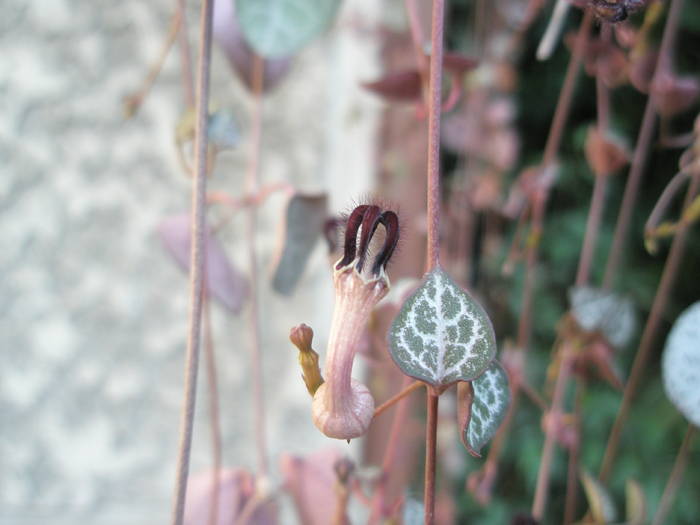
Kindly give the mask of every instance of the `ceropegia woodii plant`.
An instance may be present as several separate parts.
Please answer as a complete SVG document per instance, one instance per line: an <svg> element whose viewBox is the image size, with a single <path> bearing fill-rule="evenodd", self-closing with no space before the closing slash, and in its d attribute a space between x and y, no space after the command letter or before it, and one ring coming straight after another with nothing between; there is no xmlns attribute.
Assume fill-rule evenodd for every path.
<svg viewBox="0 0 700 525"><path fill-rule="evenodd" d="M675 323L668 338L663 355L662 363L663 379L665 390L669 398L682 414L695 426L700 426L700 302L696 302L684 311Z"/></svg>
<svg viewBox="0 0 700 525"><path fill-rule="evenodd" d="M471 455L479 457L481 448L494 436L505 416L510 402L510 391L507 374L501 365L493 360L486 371L474 381L458 383L459 421L460 425L462 442Z"/></svg>
<svg viewBox="0 0 700 525"><path fill-rule="evenodd" d="M405 374L430 384L440 392L457 381L470 381L480 376L489 366L496 353L496 340L490 320L480 305L454 282L441 268L437 267L427 274L418 290L406 301L392 325L390 332L390 352L394 361Z"/></svg>

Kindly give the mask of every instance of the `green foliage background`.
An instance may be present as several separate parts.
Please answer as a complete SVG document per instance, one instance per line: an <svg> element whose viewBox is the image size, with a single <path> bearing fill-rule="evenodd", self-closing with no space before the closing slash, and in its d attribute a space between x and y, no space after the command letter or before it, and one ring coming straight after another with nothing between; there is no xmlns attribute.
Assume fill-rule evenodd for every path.
<svg viewBox="0 0 700 525"><path fill-rule="evenodd" d="M566 292L574 281L594 181L582 152L587 127L596 121L594 79L582 72L560 152L560 174L550 198L537 275L532 348L528 358L527 374L531 383L541 390L550 358L556 325L567 307ZM660 380L660 356L669 327L682 310L700 298L700 226L692 227L685 256L641 389L624 431L609 488L616 500L619 518L624 517L624 481L633 477L642 484L648 503L648 516L654 513L688 423L666 398ZM460 523L507 524L515 513L530 510L544 437L540 426L541 412L526 399L522 399L501 460L493 500L487 508L481 508L464 489L464 478L454 489L459 502ZM618 355L618 362L626 378L659 281L670 242L664 241L657 256L650 256L644 249L642 235L644 222L669 179L676 173L680 149L660 149L655 143L648 160L628 244L616 289L633 298L638 309L639 329L635 341ZM511 181L522 168L539 163L570 54L562 43L549 61L537 62L533 57L549 16L549 11L530 29L519 61L518 128L522 143L520 164L511 175ZM619 407L622 394L601 380L590 381L583 402L582 466L595 474L599 469L610 428ZM516 332L522 289L522 267L511 279L502 277L499 270L509 244L505 242L499 260L480 260L480 288L492 302L507 305L506 320L496 327L499 343ZM628 84L612 91L611 127L628 140L631 150L635 144L647 97ZM674 524L700 523L700 443L695 440L687 470L667 522ZM679 72L700 73L700 2L686 1L676 48L675 63ZM596 253L592 283L600 283L627 176L626 167L612 179L607 196L605 216ZM468 51L474 8L473 1L452 1L449 15L448 40L451 46ZM559 448L555 456L547 523L559 523L563 514L567 455ZM679 133L689 131L698 111L698 106L673 120L673 129ZM580 10L570 14L566 31L577 28L581 18ZM467 474L483 466L483 459L467 459ZM583 492L579 493L579 519L585 510ZM631 17L635 26L641 24L642 14ZM514 227L508 224L507 242ZM660 22L654 36L660 40Z"/></svg>

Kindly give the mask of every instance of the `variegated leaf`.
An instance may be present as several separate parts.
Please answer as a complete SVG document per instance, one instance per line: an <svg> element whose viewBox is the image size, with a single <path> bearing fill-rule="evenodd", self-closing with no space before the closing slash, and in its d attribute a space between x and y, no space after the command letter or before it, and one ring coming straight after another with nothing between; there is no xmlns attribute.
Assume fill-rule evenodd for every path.
<svg viewBox="0 0 700 525"><path fill-rule="evenodd" d="M458 413L462 443L473 456L480 457L480 449L488 443L497 431L506 414L510 401L510 391L507 374L500 364L496 360L492 362L486 371L478 378L470 382L458 382Z"/></svg>
<svg viewBox="0 0 700 525"><path fill-rule="evenodd" d="M622 347L629 343L636 329L636 320L634 308L632 301L606 290L587 286L580 286L569 289L569 296L571 312L579 326L586 331L602 333L610 344L618 348Z"/></svg>
<svg viewBox="0 0 700 525"><path fill-rule="evenodd" d="M390 352L394 361L405 374L441 389L457 381L469 381L481 375L495 356L496 342L490 319L476 300L463 290L439 267L425 275L420 287L403 305L390 330Z"/></svg>
<svg viewBox="0 0 700 525"><path fill-rule="evenodd" d="M700 302L696 302L684 311L675 322L667 340L662 359L662 371L664 386L668 397L676 407L693 425L700 426Z"/></svg>
<svg viewBox="0 0 700 525"><path fill-rule="evenodd" d="M248 44L263 57L272 58L291 56L326 29L330 24L340 4L340 0L236 0L236 9L239 25Z"/></svg>

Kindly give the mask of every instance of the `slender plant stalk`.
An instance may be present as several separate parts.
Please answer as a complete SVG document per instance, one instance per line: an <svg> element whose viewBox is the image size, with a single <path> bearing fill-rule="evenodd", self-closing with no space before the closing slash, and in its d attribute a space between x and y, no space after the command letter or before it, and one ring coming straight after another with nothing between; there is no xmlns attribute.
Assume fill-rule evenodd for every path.
<svg viewBox="0 0 700 525"><path fill-rule="evenodd" d="M182 25L182 18L178 9L173 16L168 34L158 57L155 62L151 67L140 89L127 97L125 102L125 110L127 117L131 117L137 113L159 75L166 59Z"/></svg>
<svg viewBox="0 0 700 525"><path fill-rule="evenodd" d="M189 42L186 6L186 0L177 0L177 4L180 21L180 28L178 41L179 43L181 72L182 82L184 89L186 104L188 108L194 107L194 93L193 76L191 54Z"/></svg>
<svg viewBox="0 0 700 525"><path fill-rule="evenodd" d="M610 173L595 173L594 186L579 263L575 284L582 287L589 283L592 263L596 248L605 204L605 199ZM576 384L575 404L573 413L575 420L575 430L577 437L575 445L569 452L564 518L564 524L567 525L573 521L576 510L578 493L579 449L581 438L582 400L586 387L586 380L578 377ZM600 135L604 138L608 132L610 104L610 92L599 73L596 78L597 128ZM601 31L601 39L605 45L611 42L612 30L610 24L603 24Z"/></svg>
<svg viewBox="0 0 700 525"><path fill-rule="evenodd" d="M398 444L400 435L405 426L405 422L408 412L408 403L404 402L406 396L397 399L397 409L394 415L387 443L385 450L381 469L382 475L374 492L371 504L372 510L368 521L368 525L376 524L380 517L385 517L386 510L385 494L393 469L393 465L397 455ZM411 382L410 376L404 376L402 383L403 388L402 393L412 389L417 382L421 386L425 384L419 381ZM386 406L388 402L382 404L379 408ZM375 411L375 418L378 414ZM393 400L399 396L394 396Z"/></svg>
<svg viewBox="0 0 700 525"><path fill-rule="evenodd" d="M439 395L435 394L431 389L428 389L427 402L426 445L425 477L424 486L424 504L425 510L424 525L434 525L435 499L436 448L438 407ZM436 3L440 1L436 0Z"/></svg>
<svg viewBox="0 0 700 525"><path fill-rule="evenodd" d="M593 18L591 11L586 10L577 34L573 52L569 61L545 147L542 164L542 169L546 169L553 164L560 147L564 129L571 108L574 90L580 71L584 53ZM526 353L530 343L532 327L532 312L539 240L542 234L548 191L531 202L530 233L531 242L526 243L526 260L525 279L521 304L521 314L519 320L517 336L517 348ZM488 454L487 463L496 464L502 447L491 447ZM494 440L499 439L499 434L507 435L513 418L508 418L500 427Z"/></svg>
<svg viewBox="0 0 700 525"><path fill-rule="evenodd" d="M442 65L443 55L444 7L444 0L434 0L432 14L432 25L429 103L428 134L427 212L427 272L439 266L440 248L440 134L441 108Z"/></svg>
<svg viewBox="0 0 700 525"><path fill-rule="evenodd" d="M680 448L676 457L672 471L669 477L658 508L653 520L652 525L663 525L666 521L666 517L675 497L676 492L682 480L683 474L688 461L688 457L692 440L696 429L690 422L687 430Z"/></svg>
<svg viewBox="0 0 700 525"><path fill-rule="evenodd" d="M432 8L430 76L428 111L428 155L427 178L427 259L426 264L428 272L438 267L440 262L440 135L442 74L444 27L444 0L434 0ZM424 493L425 525L432 525L434 521L435 493L437 414L439 396L429 388L427 399L426 443Z"/></svg>
<svg viewBox="0 0 700 525"><path fill-rule="evenodd" d="M537 522L542 522L546 506L549 488L550 475L555 443L555 433L550 429L551 423L546 430L542 456L539 468L535 495L532 508L532 516ZM561 363L555 386L551 409L549 413L550 417L561 417L567 385L571 373L572 363L571 349L569 349L569 342L563 340L561 351Z"/></svg>
<svg viewBox="0 0 700 525"><path fill-rule="evenodd" d="M632 367L631 373L624 389L623 398L608 440L599 477L604 482L608 480L617 450L622 430L635 395L643 374L661 322L672 289L685 251L687 235L690 225L682 219L680 224L671 244L671 248L662 273L661 280L650 311ZM693 174L691 181L684 200L683 208L684 212L692 202L700 189L700 171Z"/></svg>
<svg viewBox="0 0 700 525"><path fill-rule="evenodd" d="M374 413L373 418L376 418L395 404L403 399L411 393L426 385L421 381L414 381L404 388L398 393L375 409Z"/></svg>
<svg viewBox="0 0 700 525"><path fill-rule="evenodd" d="M257 447L257 455L258 473L263 477L267 476L268 471L265 423L265 413L261 356L259 311L257 277L257 255L255 237L257 226L257 206L249 206L248 211L248 220L246 233L249 261L251 315L250 328L254 399L255 436ZM262 100L264 73L264 59L256 55L252 63L253 107L251 138L251 148L246 179L246 194L251 195L257 194L259 190L259 165L262 129Z"/></svg>
<svg viewBox="0 0 700 525"><path fill-rule="evenodd" d="M604 274L603 287L607 289L613 287L614 283L624 250L630 224L650 147L656 126L656 111L653 99L650 95L647 100L640 131L634 153L612 242ZM668 17L666 21L653 81L663 72L666 72L669 66L671 52L680 21L680 16L683 5L683 0L671 0Z"/></svg>
<svg viewBox="0 0 700 525"><path fill-rule="evenodd" d="M570 112L572 100L592 22L593 16L591 10L586 10L577 35L572 56L569 62L544 151L542 165L543 170L549 169L554 163L560 147L566 122ZM548 194L547 189L543 195L532 204L533 208L531 220L531 236L535 241L528 243L526 258L526 275L518 334L518 348L528 348L531 333L533 296L538 247L543 228L543 223Z"/></svg>
<svg viewBox="0 0 700 525"><path fill-rule="evenodd" d="M190 263L190 303L189 325L187 341L187 355L185 367L185 387L180 432L180 439L172 520L172 525L182 525L185 505L196 398L196 388L199 359L201 322L202 318L204 260L206 179L207 173L207 132L213 9L213 0L203 0L201 12L200 45L197 84L196 125L195 138L195 162L197 169L192 196L192 237Z"/></svg>
<svg viewBox="0 0 700 525"><path fill-rule="evenodd" d="M203 314L204 330L204 344L207 375L209 390L209 415L212 450L212 488L209 518L209 525L218 525L219 499L219 490L221 470L221 439L220 416L216 358L215 354L209 297L206 295Z"/></svg>
<svg viewBox="0 0 700 525"><path fill-rule="evenodd" d="M577 378L576 385L574 414L575 420L575 428L577 439L569 453L569 460L567 470L567 480L565 502L564 521L564 525L568 525L573 522L577 506L578 492L579 459L580 447L582 403L586 388L586 380L582 378Z"/></svg>

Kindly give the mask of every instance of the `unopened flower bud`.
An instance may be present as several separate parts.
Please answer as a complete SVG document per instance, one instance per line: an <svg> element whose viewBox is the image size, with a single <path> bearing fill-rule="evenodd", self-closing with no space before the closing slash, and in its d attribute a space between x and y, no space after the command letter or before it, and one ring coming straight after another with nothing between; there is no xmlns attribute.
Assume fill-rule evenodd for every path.
<svg viewBox="0 0 700 525"><path fill-rule="evenodd" d="M309 393L313 396L324 381L321 375L319 364L319 355L312 349L313 331L307 324L301 324L291 329L289 339L298 348L299 352L298 360L302 370L302 377Z"/></svg>

